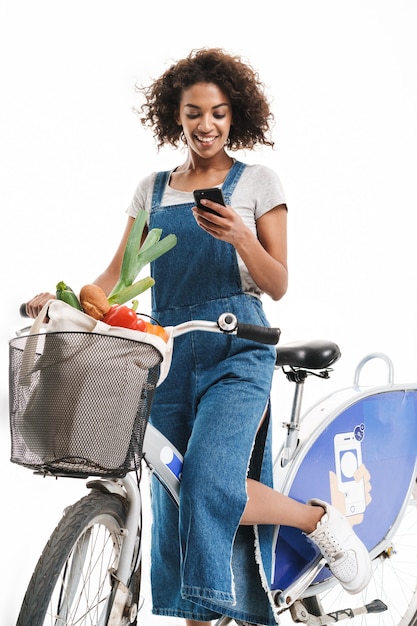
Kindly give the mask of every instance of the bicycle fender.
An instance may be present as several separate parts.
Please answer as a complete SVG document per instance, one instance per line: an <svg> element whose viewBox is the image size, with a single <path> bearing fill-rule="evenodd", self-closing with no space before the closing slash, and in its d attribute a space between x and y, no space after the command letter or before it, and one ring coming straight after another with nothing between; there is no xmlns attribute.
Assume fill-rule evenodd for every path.
<svg viewBox="0 0 417 626"><path fill-rule="evenodd" d="M95 489L103 493L107 493L119 495L126 498L126 493L122 486L118 483L114 481L101 479L102 480L96 480L88 481L86 485L88 489Z"/></svg>

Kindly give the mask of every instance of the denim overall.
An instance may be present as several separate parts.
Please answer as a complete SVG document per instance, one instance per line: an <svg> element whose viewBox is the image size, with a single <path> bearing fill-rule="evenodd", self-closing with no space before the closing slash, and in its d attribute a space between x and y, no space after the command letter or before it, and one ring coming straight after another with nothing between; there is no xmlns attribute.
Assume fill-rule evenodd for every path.
<svg viewBox="0 0 417 626"><path fill-rule="evenodd" d="M238 527L247 499L245 482L248 475L272 485L272 462L268 419L258 428L268 402L275 359L274 348L229 336L195 331L175 339L172 364L169 375L156 392L150 421L174 443L184 456L179 512L156 479L152 484L152 501L153 513L151 575L154 613L198 620L215 620L220 614L260 624L276 624L266 589L270 577L272 526ZM155 180L149 228L162 228L164 234L176 233L178 241L176 247L152 263L152 274L155 280L152 297L153 316L163 325L173 325L193 319L216 320L222 312L234 312L241 322L268 325L259 298L243 294L235 249L231 245L214 238L198 227L191 210L193 203L161 207L162 197L170 172L159 172ZM230 205L233 192L245 165L235 161L223 185L224 200Z"/></svg>

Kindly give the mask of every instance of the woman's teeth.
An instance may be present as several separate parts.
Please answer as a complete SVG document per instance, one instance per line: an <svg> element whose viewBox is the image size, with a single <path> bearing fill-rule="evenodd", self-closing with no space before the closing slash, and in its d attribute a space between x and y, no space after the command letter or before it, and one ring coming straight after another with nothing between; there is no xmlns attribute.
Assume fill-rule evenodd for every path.
<svg viewBox="0 0 417 626"><path fill-rule="evenodd" d="M215 140L215 137L206 137L196 136L198 140L199 141L203 143L209 143Z"/></svg>

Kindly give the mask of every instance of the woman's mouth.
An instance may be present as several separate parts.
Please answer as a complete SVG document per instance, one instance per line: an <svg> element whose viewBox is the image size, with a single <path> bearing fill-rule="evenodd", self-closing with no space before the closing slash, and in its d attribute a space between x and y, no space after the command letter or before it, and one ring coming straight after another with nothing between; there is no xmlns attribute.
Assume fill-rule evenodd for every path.
<svg viewBox="0 0 417 626"><path fill-rule="evenodd" d="M205 136L195 135L195 136L199 143L204 144L202 145L208 146L212 145L217 138L217 136Z"/></svg>

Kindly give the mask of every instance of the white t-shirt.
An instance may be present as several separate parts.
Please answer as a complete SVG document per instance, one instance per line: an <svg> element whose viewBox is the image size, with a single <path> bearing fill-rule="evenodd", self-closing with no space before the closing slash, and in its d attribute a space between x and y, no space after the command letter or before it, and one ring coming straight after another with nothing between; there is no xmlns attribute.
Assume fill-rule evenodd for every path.
<svg viewBox="0 0 417 626"><path fill-rule="evenodd" d="M257 164L253 165L246 165L232 194L231 205L236 212L241 216L243 221L252 232L256 235L256 220L275 207L286 203L284 192L279 178L273 170L263 165ZM150 212L156 172L154 172L140 181L133 198L127 210L129 216L135 217L140 209ZM168 206L186 203L194 203L193 193L175 190L167 185L162 198L162 206ZM241 277L243 292L260 297L262 293L253 280L239 255L237 255L239 269Z"/></svg>

